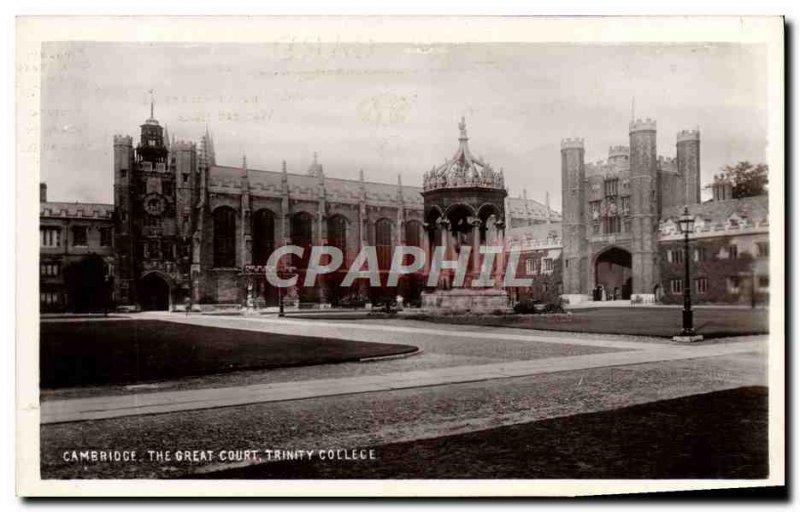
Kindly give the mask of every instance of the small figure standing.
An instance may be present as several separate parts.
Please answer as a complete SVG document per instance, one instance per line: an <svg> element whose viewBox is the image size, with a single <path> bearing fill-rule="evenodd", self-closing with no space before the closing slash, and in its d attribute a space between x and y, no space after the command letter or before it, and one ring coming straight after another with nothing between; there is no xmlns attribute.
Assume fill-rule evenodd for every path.
<svg viewBox="0 0 800 512"><path fill-rule="evenodd" d="M191 296L187 296L185 299L184 304L185 302L185 308L186 316L189 316L193 306Z"/></svg>

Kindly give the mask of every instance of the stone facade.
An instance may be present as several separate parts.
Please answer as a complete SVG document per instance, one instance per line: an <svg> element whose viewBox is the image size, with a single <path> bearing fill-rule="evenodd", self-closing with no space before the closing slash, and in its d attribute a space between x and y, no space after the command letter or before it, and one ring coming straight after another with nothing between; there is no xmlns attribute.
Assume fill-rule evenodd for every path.
<svg viewBox="0 0 800 512"><path fill-rule="evenodd" d="M519 278L532 280L530 286L514 287L508 288L508 293L513 303L526 299L546 303L555 303L563 292L563 281L561 257L563 252L561 235L562 224L550 222L531 226L523 226L511 228L507 231L506 241L509 253L518 253L516 274Z"/></svg>
<svg viewBox="0 0 800 512"><path fill-rule="evenodd" d="M563 250L563 288L568 300L579 301L588 296L608 277L622 297L637 296L646 302L653 300L656 288L660 284L657 227L663 211L678 205L692 205L700 202L700 136L698 131L681 131L676 138L676 157L668 158L657 155L656 122L650 119L631 121L629 128L629 146L610 146L607 160L591 163L585 162L584 139L563 139L561 147L562 158ZM619 287L620 275L608 276L604 271L614 268L617 273L624 267L630 269ZM598 268L604 272L598 277Z"/></svg>
<svg viewBox="0 0 800 512"><path fill-rule="evenodd" d="M430 284L436 279L436 253L441 254L441 260L458 260L466 247L470 252L470 259L463 272L446 270L439 273L435 289L422 295L422 306L428 310L440 312L454 311L476 313L504 312L509 308L508 294L501 286L505 264L505 250L496 255L493 263L486 259L486 268L491 276L483 276L494 281L493 287L480 283L483 264L480 249L483 245L506 249L505 234L507 227L505 206L507 196L502 169L498 172L486 161L473 155L469 147L465 120L462 116L459 126L459 145L455 154L442 165L433 168L423 176L423 189L425 228L424 246L428 255Z"/></svg>
<svg viewBox="0 0 800 512"><path fill-rule="evenodd" d="M285 163L279 171L251 170L244 157L240 166L218 165L212 136L207 131L198 143L173 139L152 114L141 126L137 143L129 135L114 136L114 205L105 205L103 222L112 228L112 244L102 251L113 277L113 302L120 308L165 309L186 304L244 305L250 297L259 306L277 304L278 294L264 279L263 266L274 248L290 243L301 246L334 245L343 250L345 270L364 245L375 245L384 275L392 249L399 244L422 245L425 237L422 187L404 185L398 177L396 184L367 181L361 171L358 181L328 177L316 155L306 173L289 172ZM288 290L301 304L353 303L352 293L367 294L367 300L377 300L375 289L340 290L336 285L343 272L325 277L321 286ZM513 225L533 225L561 217L546 206L526 198L505 198L505 221ZM383 290L383 295L399 293L418 296L423 284L411 279L401 282L400 289ZM301 282L308 259L295 262ZM52 249L42 247L43 262ZM50 223L43 210L42 224ZM57 307L68 308L65 299Z"/></svg>
<svg viewBox="0 0 800 512"><path fill-rule="evenodd" d="M561 142L563 221L511 228L507 234L508 251L519 253L518 276L532 279L532 286L509 289L512 300L553 301L559 296L569 302L637 298L664 303L681 303L683 281L683 238L678 232L677 219L687 204L696 221L695 233L691 237L693 300L698 303L766 304L769 296L769 221L767 195L733 200L731 183L719 175L710 185L713 199L700 203L700 138L698 130L679 131L676 138L676 157L655 156L656 123L650 119L630 124L630 146L610 146L607 160L591 163L585 161L583 139L565 139ZM561 268L550 269L553 261Z"/></svg>
<svg viewBox="0 0 800 512"><path fill-rule="evenodd" d="M768 196L762 196L707 202L691 206L689 210L696 222L690 239L692 301L699 303L766 304L769 300L769 229ZM684 245L677 221L683 212L680 207L665 210L659 226L659 237L661 286L658 292L660 302L678 304L682 302L682 293L684 284Z"/></svg>
<svg viewBox="0 0 800 512"><path fill-rule="evenodd" d="M79 312L101 310L111 306L111 281L114 271L113 236L113 205L103 204L47 202L46 186L42 184L40 195L40 270L39 274L40 306L42 312L58 312L68 310Z"/></svg>
<svg viewBox="0 0 800 512"><path fill-rule="evenodd" d="M690 238L692 301L699 304L721 304L762 305L768 303L770 282L769 202L767 195L737 199L730 198L730 184L718 177L712 185L716 197L728 197L721 200L711 200L690 206L689 210L695 220L695 229ZM508 289L512 302L527 299L542 302L553 302L563 295L564 279L561 273L566 267L562 262L566 246L560 238L563 229L560 223L515 227L507 232L508 251L519 253L517 276L533 280L530 286ZM658 278L653 291L655 301L664 304L681 304L684 281L684 239L676 222L683 212L683 206L673 206L662 210L655 236L657 243ZM591 294L580 295L580 300L607 300L626 297L629 291L624 288L626 277L637 278L631 271L632 257L615 245L595 259L595 276L604 286L600 289L589 287Z"/></svg>
<svg viewBox="0 0 800 512"><path fill-rule="evenodd" d="M699 203L699 132L681 131L676 138L676 158L657 157L655 121L638 121L630 124L630 146L612 146L605 162L586 163L583 139L566 139L561 142L563 218L549 207L526 197L507 197L499 176L481 175L481 165L476 166L476 185L433 186L428 172L421 187L366 181L327 177L316 155L306 173L290 173L285 164L277 171L250 170L244 157L239 167L218 165L212 136L207 132L198 143L173 140L152 116L143 124L136 148L130 136L114 136L114 204L48 202L46 185L40 189L40 286L42 311L95 311L109 306L163 309L187 303L240 306L252 299L259 306L277 304L277 293L263 278L264 263L274 249L288 243L303 246L326 244L341 248L346 269L364 244L376 246L384 276L392 249L399 244L427 247L442 239L442 230L427 217L465 206L466 219L494 226L492 234L481 228L480 245L503 234L503 261L516 252L518 277L532 279L532 285L507 289L511 302L528 298L539 301L590 299L601 284L604 298L638 296L667 303L680 302L682 240L674 223L687 203L697 222L691 245L699 247L692 283L694 301L714 303L765 303L769 296L769 225L767 196L732 200L732 184L717 176L711 185L713 200ZM339 289L342 273L326 276L319 287L288 290L299 304L356 304L351 294L361 294L360 301L379 300L376 289ZM404 294L407 303L415 303L425 286L421 279L408 279L392 290L379 290L384 295ZM426 192L437 206L426 211L423 196ZM295 261L301 280L307 261ZM475 300L472 295L459 298L460 304ZM463 243L474 243L465 230Z"/></svg>

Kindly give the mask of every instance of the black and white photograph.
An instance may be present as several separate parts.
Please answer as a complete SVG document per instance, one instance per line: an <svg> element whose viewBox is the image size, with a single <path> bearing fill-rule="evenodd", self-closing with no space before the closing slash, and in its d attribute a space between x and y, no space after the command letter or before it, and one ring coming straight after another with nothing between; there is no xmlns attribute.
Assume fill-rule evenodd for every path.
<svg viewBox="0 0 800 512"><path fill-rule="evenodd" d="M35 17L18 19L18 171L18 265L18 426L18 492L30 495L189 495L189 480L200 495L565 495L782 485L784 476L784 316L783 21L780 17L652 19L644 18L201 19L144 18L83 20Z"/></svg>

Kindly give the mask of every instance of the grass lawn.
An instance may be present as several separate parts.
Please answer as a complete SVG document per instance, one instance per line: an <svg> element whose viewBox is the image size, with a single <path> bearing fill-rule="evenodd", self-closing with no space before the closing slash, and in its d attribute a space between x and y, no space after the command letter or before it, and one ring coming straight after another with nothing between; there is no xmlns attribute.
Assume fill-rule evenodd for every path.
<svg viewBox="0 0 800 512"><path fill-rule="evenodd" d="M767 389L763 387L742 388L655 402L604 412L584 414L425 440L392 444L375 447L377 460L328 462L319 460L269 463L190 477L221 479L284 479L307 478L370 479L502 478L567 479L703 479L764 478L768 476L767 416Z"/></svg>
<svg viewBox="0 0 800 512"><path fill-rule="evenodd" d="M154 381L240 370L313 365L359 360L363 358L407 353L416 350L416 346L352 341L330 338L318 338L199 326L152 320L126 320L120 321L46 322L40 323L40 388L50 388Z"/></svg>
<svg viewBox="0 0 800 512"><path fill-rule="evenodd" d="M679 333L682 323L682 311L678 308L643 308L610 308L579 310L572 310L569 314L551 315L485 315L481 316L471 315L447 316L436 317L423 315L413 316L411 318L439 323L451 323L563 331L671 337ZM761 309L700 308L694 310L694 320L695 330L706 338L767 333L769 320L768 310Z"/></svg>

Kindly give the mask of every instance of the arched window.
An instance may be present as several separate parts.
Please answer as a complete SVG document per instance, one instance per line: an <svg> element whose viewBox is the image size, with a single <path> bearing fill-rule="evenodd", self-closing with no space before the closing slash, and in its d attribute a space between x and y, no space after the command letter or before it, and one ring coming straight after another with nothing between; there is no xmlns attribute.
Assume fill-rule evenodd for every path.
<svg viewBox="0 0 800 512"><path fill-rule="evenodd" d="M405 245L411 246L422 247L422 225L419 221L411 220L406 223L405 230Z"/></svg>
<svg viewBox="0 0 800 512"><path fill-rule="evenodd" d="M214 267L224 267L228 268L236 266L236 213L233 208L225 206L215 209L213 213L213 241Z"/></svg>
<svg viewBox="0 0 800 512"><path fill-rule="evenodd" d="M427 225L428 242L428 246L426 249L433 253L435 247L441 243L441 231L440 226L441 214L438 209L434 208L429 211L426 216L425 221Z"/></svg>
<svg viewBox="0 0 800 512"><path fill-rule="evenodd" d="M375 224L375 244L378 258L379 268L382 270L388 270L391 264L392 248L392 225L390 220L386 219L379 219Z"/></svg>
<svg viewBox="0 0 800 512"><path fill-rule="evenodd" d="M344 261L347 261L346 247L347 243L347 221L345 217L341 215L334 215L327 220L328 245L331 246L336 247L342 251L344 257Z"/></svg>
<svg viewBox="0 0 800 512"><path fill-rule="evenodd" d="M264 209L260 209L253 215L252 236L252 256L253 264L258 265L264 265L274 249L275 235L275 216L270 210Z"/></svg>
<svg viewBox="0 0 800 512"><path fill-rule="evenodd" d="M302 259L293 256L292 265L304 269L307 265L313 239L313 218L308 212L300 212L292 216L291 221L291 244L302 247L304 251Z"/></svg>

